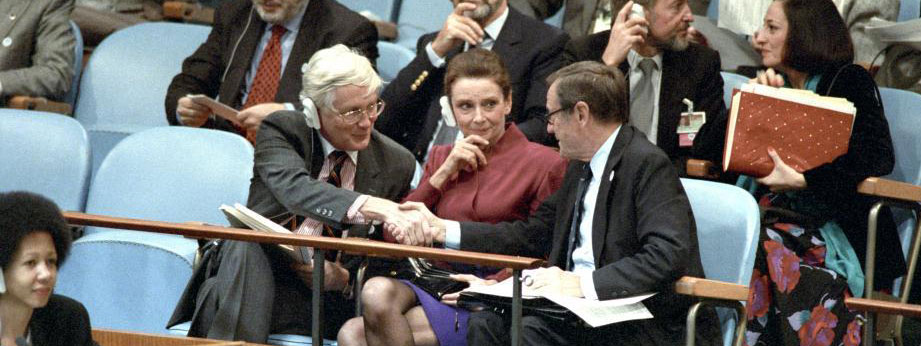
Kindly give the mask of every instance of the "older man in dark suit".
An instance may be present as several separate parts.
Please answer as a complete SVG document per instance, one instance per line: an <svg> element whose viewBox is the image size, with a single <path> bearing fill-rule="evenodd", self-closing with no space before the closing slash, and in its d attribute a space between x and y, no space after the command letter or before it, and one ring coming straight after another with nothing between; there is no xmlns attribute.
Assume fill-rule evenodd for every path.
<svg viewBox="0 0 921 346"><path fill-rule="evenodd" d="M381 82L368 60L342 45L338 45L317 52L311 59L303 78L304 112L282 111L273 113L264 120L256 141L254 169L248 204L249 208L281 224L288 225L298 234L382 239L383 229L371 223L382 222L395 229L422 227L423 217L398 210L397 203L408 191L414 165L413 155L390 139L374 131L373 126L384 106L378 97ZM303 261L293 260L276 246L236 241L223 241L209 263L199 266L172 319L171 325L192 317L190 335L264 343L270 333L307 334L310 328L311 304L310 279L314 268ZM340 325L356 311L350 294L361 259L342 254L325 262L324 302L326 337L333 338ZM396 269L396 261L371 259L367 275L386 275Z"/></svg>
<svg viewBox="0 0 921 346"><path fill-rule="evenodd" d="M379 130L412 151L419 161L423 161L431 144L453 143L458 132L449 126L441 126L441 107L438 100L443 94L445 66L456 55L473 46L491 50L497 53L507 66L513 90L512 111L508 120L514 121L529 140L537 142L546 142L551 138L546 132L543 116L546 112L544 105L546 89L545 78L560 66L559 56L568 38L562 31L526 16L507 6L506 0L453 0L455 8L440 31L423 35L418 42L416 58L409 63L385 89L382 97L390 105L376 126Z"/></svg>
<svg viewBox="0 0 921 346"><path fill-rule="evenodd" d="M687 0L614 0L611 7L618 9L612 29L574 40L568 44L563 55L564 64L586 60L602 62L607 65L619 67L628 78L630 97L630 123L646 135L649 140L665 151L682 173L687 159L692 157L721 163L726 126L725 107L723 100L723 83L720 73L720 59L717 52L689 41L688 28L693 19ZM677 132L681 115L688 107L681 102L685 98L693 102L696 111L706 112L706 121L691 141L681 139ZM628 16L633 2L643 5L645 17Z"/></svg>
<svg viewBox="0 0 921 346"><path fill-rule="evenodd" d="M233 0L225 2L216 12L214 26L206 42L184 62L182 72L175 77L169 87L165 103L166 117L170 124L221 129L246 134L252 142L263 118L277 110L299 108L298 97L301 87L302 65L318 50L341 43L356 48L373 62L378 56L376 45L377 31L369 21L333 0ZM214 116L209 108L195 102L186 95L205 94L241 111L237 118L242 127L235 126L226 120Z"/></svg>
<svg viewBox="0 0 921 346"><path fill-rule="evenodd" d="M456 249L547 258L550 267L536 270L527 286L539 293L608 300L650 292L659 293L643 302L655 318L621 323L595 328L554 322L535 315L522 317L522 339L526 345L675 345L684 343L684 318L693 300L674 291L674 282L684 275L702 277L703 273L692 211L678 177L667 156L634 127L626 123L628 104L624 76L616 69L594 62L581 62L563 68L550 77L551 85L547 95L547 108L551 110L548 129L559 140L560 154L571 160L561 188L546 200L529 219L510 223L491 224L447 221L428 215L434 231L434 241ZM508 345L508 318L496 312L486 310L471 314L467 339L469 345ZM712 345L720 339L715 314L709 309L698 326L698 345ZM420 205L408 205L423 210Z"/></svg>

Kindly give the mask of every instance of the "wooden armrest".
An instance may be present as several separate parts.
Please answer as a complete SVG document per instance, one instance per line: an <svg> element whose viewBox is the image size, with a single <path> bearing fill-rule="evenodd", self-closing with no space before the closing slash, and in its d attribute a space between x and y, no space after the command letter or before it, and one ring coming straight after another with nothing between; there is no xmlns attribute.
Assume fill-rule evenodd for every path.
<svg viewBox="0 0 921 346"><path fill-rule="evenodd" d="M9 108L32 110L50 112L70 115L72 110L70 105L66 103L47 100L46 98L41 97L21 96L12 96L7 104Z"/></svg>
<svg viewBox="0 0 921 346"><path fill-rule="evenodd" d="M693 159L689 159L686 164L686 170L689 177L709 179L715 179L719 178L719 173L713 162L705 160Z"/></svg>
<svg viewBox="0 0 921 346"><path fill-rule="evenodd" d="M900 315L912 317L921 317L921 305L909 304L862 298L855 298L851 297L844 300L849 309L861 311Z"/></svg>
<svg viewBox="0 0 921 346"><path fill-rule="evenodd" d="M862 194L893 199L910 202L921 202L921 186L886 179L877 177L871 177L866 179L858 185L858 192Z"/></svg>
<svg viewBox="0 0 921 346"><path fill-rule="evenodd" d="M395 41L398 36L397 24L386 21L371 21L375 25L378 32L378 40Z"/></svg>
<svg viewBox="0 0 921 346"><path fill-rule="evenodd" d="M743 301L748 300L748 287L743 285L736 284L700 278L684 276L675 283L675 289L677 293L687 295L699 297Z"/></svg>
<svg viewBox="0 0 921 346"><path fill-rule="evenodd" d="M174 20L194 23L209 24L213 24L214 18L214 8L204 7L197 3L189 3L181 1L164 1L162 6L164 19Z"/></svg>

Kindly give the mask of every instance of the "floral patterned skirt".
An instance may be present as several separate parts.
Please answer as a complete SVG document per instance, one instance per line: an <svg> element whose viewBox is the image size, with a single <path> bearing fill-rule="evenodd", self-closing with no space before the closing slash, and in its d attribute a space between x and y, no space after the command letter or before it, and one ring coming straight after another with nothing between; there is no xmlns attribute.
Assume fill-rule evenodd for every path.
<svg viewBox="0 0 921 346"><path fill-rule="evenodd" d="M763 225L751 280L748 302L746 344L750 346L763 345L855 346L860 344L863 316L846 308L843 298L851 296L845 277L825 268L825 242L817 228L809 229L786 223L772 223Z"/></svg>

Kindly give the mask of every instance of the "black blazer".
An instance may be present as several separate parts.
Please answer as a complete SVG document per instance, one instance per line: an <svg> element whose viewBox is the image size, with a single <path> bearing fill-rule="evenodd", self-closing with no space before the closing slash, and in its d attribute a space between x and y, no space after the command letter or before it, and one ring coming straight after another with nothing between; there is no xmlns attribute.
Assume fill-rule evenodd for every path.
<svg viewBox="0 0 921 346"><path fill-rule="evenodd" d="M660 323L670 329L683 329L683 322L692 299L674 292L674 281L685 275L704 277L692 211L677 174L665 154L649 142L642 133L629 125L623 125L616 139L604 169L594 212L592 242L596 267L592 276L599 299L606 300L649 292L659 292L644 303ZM564 267L567 259L566 246L571 227L577 187L582 163L573 161L568 168L561 188L547 199L529 219L512 223L491 224L462 222L461 250L466 250L548 258L549 265ZM653 344L668 344L664 341Z"/></svg>
<svg viewBox="0 0 921 346"><path fill-rule="evenodd" d="M826 164L803 173L809 190L823 200L825 205L833 207L820 217L837 221L844 230L862 265L866 255L866 232L869 208L877 200L857 193L857 185L867 177L887 175L892 172L894 165L894 153L888 123L885 117L882 103L878 96L875 83L867 71L858 65L850 64L827 72L821 76L817 89L817 94L845 98L854 103L857 111L847 153ZM888 208L884 208L879 217L878 240L875 284L884 286L903 274L906 269L897 232Z"/></svg>
<svg viewBox="0 0 921 346"><path fill-rule="evenodd" d="M720 73L720 58L717 51L692 43L683 51L664 51L662 61L662 73L659 100L659 115L657 144L675 164L683 176L685 161L689 158L705 159L720 165L723 153L726 125L726 107L723 101L723 81ZM610 30L571 40L567 45L563 55L564 65L585 60L602 62L601 57L610 36ZM706 112L707 122L700 130L692 148L681 148L678 143L677 128L680 116L688 107L681 102L684 97L694 102L695 110ZM619 67L624 74L628 76L629 64L625 61Z"/></svg>
<svg viewBox="0 0 921 346"><path fill-rule="evenodd" d="M176 110L178 99L189 94L203 94L214 97L236 109L242 106L241 98L245 85L245 77L254 57L262 52L255 52L261 36L264 32L266 24L253 9L251 0L225 1L215 13L214 26L206 41L189 57L184 61L182 71L174 77L168 89L165 104L166 117L170 125L179 125ZM341 43L354 48L374 62L378 56L376 28L367 19L331 0L310 0L292 50L281 77L275 101L282 103L287 102L299 106L299 94L302 88L302 67L316 51ZM217 118L207 122L203 127L233 131L233 127L225 120ZM226 77L222 77L226 69Z"/></svg>
<svg viewBox="0 0 921 346"><path fill-rule="evenodd" d="M553 138L546 131L546 124L544 120L547 86L545 78L561 67L559 57L569 37L558 29L521 14L512 8L508 8L509 14L492 49L501 57L506 65L512 86L512 109L508 120L514 122L530 141L547 143ZM417 55L384 90L382 97L388 104L376 125L377 129L410 150L421 161L427 153L427 148L434 135L441 112L438 100L444 93L443 85L446 68L435 68L429 60L425 48L438 35L434 32L421 36L417 45ZM463 50L462 46L446 55L446 62Z"/></svg>
<svg viewBox="0 0 921 346"><path fill-rule="evenodd" d="M35 310L29 323L33 346L71 345L80 346L92 346L97 344L92 340L89 316L84 306L75 300L62 295L52 295L46 306Z"/></svg>

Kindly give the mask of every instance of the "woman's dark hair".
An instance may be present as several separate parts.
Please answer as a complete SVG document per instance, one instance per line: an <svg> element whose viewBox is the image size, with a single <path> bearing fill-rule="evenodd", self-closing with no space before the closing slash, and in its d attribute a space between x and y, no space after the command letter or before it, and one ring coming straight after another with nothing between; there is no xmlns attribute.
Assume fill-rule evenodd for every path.
<svg viewBox="0 0 921 346"><path fill-rule="evenodd" d="M451 96L452 89L454 82L461 78L477 78L490 79L496 83L501 89L504 98L509 98L511 94L511 86L506 66L498 55L491 51L479 48L471 49L452 58L447 67L444 83L445 95Z"/></svg>
<svg viewBox="0 0 921 346"><path fill-rule="evenodd" d="M796 70L810 74L822 74L829 70L854 62L854 50L850 35L843 19L839 13L834 3L830 0L776 0L781 2L789 24L785 50L784 64Z"/></svg>
<svg viewBox="0 0 921 346"><path fill-rule="evenodd" d="M46 232L51 235L57 255L59 265L64 261L69 251L72 239L71 231L59 209L53 201L31 192L15 191L6 193L0 193L0 268L6 269L13 255L18 248L23 238L34 232Z"/></svg>

